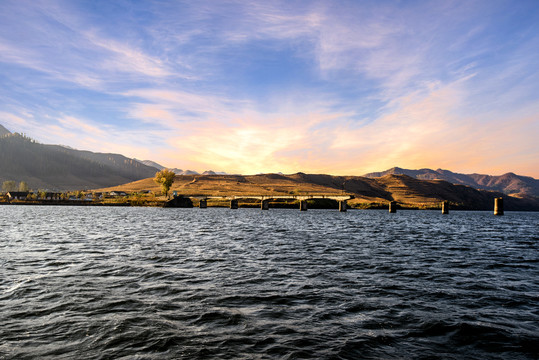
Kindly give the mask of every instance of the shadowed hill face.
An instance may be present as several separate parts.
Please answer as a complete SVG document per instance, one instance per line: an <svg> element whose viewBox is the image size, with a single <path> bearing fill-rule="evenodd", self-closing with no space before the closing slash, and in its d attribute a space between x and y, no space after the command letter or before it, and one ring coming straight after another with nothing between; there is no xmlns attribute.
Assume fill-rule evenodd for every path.
<svg viewBox="0 0 539 360"><path fill-rule="evenodd" d="M440 180L421 180L405 175L387 175L377 179L392 196L395 201L407 203L426 203L436 201L442 201L447 200L453 202L459 203L471 196L475 196L474 201L478 202L482 204L484 200L478 191L472 188L465 186L452 184L446 181Z"/></svg>
<svg viewBox="0 0 539 360"><path fill-rule="evenodd" d="M43 145L18 134L0 137L0 182L11 180L18 182L25 181L32 189L71 190L88 189L124 183L135 180L149 177L155 174L155 169L144 165L135 160L116 154L93 153L88 151L80 151L56 145Z"/></svg>
<svg viewBox="0 0 539 360"><path fill-rule="evenodd" d="M280 174L272 174L274 173L270 174L256 175L257 176L262 176L266 177L270 179L277 180L282 180L287 178L284 175Z"/></svg>

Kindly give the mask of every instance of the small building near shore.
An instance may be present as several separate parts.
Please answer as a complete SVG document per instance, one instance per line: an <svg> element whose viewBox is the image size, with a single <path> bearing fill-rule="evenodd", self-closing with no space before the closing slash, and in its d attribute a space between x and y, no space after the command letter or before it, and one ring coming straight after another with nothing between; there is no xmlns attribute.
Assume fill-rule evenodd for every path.
<svg viewBox="0 0 539 360"><path fill-rule="evenodd" d="M27 192L8 192L7 195L10 201L11 200L26 200L28 196L31 193Z"/></svg>
<svg viewBox="0 0 539 360"><path fill-rule="evenodd" d="M109 191L109 196L117 197L122 196L127 196L127 194L125 192L121 191L111 191L110 193Z"/></svg>
<svg viewBox="0 0 539 360"><path fill-rule="evenodd" d="M47 192L45 193L44 194L44 198L41 198L41 200L61 200L62 196L62 194L60 193Z"/></svg>

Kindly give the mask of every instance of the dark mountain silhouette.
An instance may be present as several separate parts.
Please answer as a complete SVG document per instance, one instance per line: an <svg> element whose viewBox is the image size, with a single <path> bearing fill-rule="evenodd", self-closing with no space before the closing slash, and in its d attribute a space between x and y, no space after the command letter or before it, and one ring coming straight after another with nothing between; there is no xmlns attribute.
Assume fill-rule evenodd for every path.
<svg viewBox="0 0 539 360"><path fill-rule="evenodd" d="M532 196L539 197L539 181L531 177L517 175L511 172L500 176L496 176L477 174L466 174L454 173L448 170L438 169L437 170L427 169L412 170L395 167L382 172L375 172L363 175L365 177L372 178L376 178L388 175L407 175L414 178L424 180L444 180L454 184L466 185L477 189L497 191L506 194L510 194L518 196Z"/></svg>
<svg viewBox="0 0 539 360"><path fill-rule="evenodd" d="M12 180L17 182L24 181L33 189L66 190L87 189L118 185L144 178L153 177L157 169L144 165L137 161L118 154L95 153L88 151L81 151L57 145L44 145L22 135L16 133L12 134L4 134L0 139L0 183L8 180Z"/></svg>

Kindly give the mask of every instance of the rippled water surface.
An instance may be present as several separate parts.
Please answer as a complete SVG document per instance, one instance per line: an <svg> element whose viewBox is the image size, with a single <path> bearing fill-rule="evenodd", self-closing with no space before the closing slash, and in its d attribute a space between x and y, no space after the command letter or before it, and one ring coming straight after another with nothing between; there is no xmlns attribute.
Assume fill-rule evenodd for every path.
<svg viewBox="0 0 539 360"><path fill-rule="evenodd" d="M538 359L539 348L539 213L510 213L498 218L490 212L451 212L448 216L432 211L400 211L396 214L373 210L340 213L334 210L314 210L202 209L0 206L0 359L198 359L215 358L246 359L285 358L357 359L361 358Z"/></svg>

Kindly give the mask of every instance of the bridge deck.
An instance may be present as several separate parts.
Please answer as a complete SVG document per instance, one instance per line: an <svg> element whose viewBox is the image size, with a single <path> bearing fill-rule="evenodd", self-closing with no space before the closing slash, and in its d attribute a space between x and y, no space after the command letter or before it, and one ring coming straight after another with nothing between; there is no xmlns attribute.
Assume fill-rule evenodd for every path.
<svg viewBox="0 0 539 360"><path fill-rule="evenodd" d="M210 199L233 200L245 199L268 200L298 200L323 199L329 199L339 201L344 201L349 200L354 198L354 196L345 194L343 195L323 194L303 195L258 195L255 194L251 195L233 195L223 196L217 195L213 196L209 195L208 196L204 195L189 196L187 197L202 199Z"/></svg>

